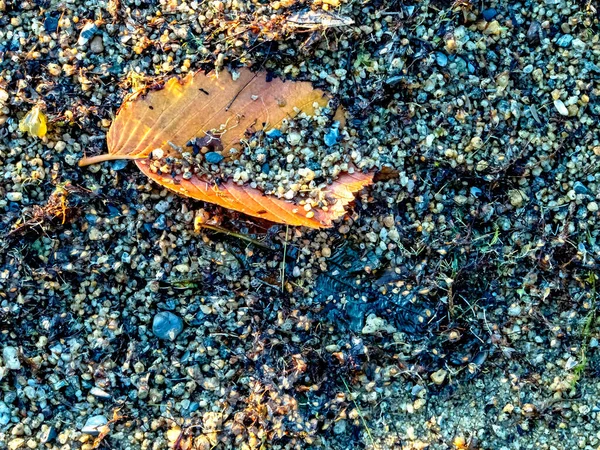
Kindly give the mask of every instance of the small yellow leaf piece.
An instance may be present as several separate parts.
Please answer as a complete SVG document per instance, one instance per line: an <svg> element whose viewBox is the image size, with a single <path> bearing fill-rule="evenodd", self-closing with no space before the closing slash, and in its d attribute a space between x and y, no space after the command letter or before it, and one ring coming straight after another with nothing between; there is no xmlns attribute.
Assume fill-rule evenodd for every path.
<svg viewBox="0 0 600 450"><path fill-rule="evenodd" d="M23 132L28 132L32 136L41 138L46 135L47 131L47 118L38 106L34 106L24 117L19 124L19 129Z"/></svg>

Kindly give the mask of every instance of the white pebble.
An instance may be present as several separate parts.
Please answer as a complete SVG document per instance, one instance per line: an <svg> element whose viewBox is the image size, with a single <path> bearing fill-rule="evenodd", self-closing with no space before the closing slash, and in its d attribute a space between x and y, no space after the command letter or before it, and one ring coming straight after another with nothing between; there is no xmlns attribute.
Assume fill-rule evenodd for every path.
<svg viewBox="0 0 600 450"><path fill-rule="evenodd" d="M8 346L3 349L2 355L5 367L11 370L21 370L21 364L19 360L17 347Z"/></svg>
<svg viewBox="0 0 600 450"><path fill-rule="evenodd" d="M22 193L18 192L9 192L6 194L6 198L10 201L14 202L18 202L22 201L23 198Z"/></svg>
<svg viewBox="0 0 600 450"><path fill-rule="evenodd" d="M562 100L558 99L554 101L554 105L555 107L559 113L560 114L564 116L568 116L569 114L567 107L565 105Z"/></svg>

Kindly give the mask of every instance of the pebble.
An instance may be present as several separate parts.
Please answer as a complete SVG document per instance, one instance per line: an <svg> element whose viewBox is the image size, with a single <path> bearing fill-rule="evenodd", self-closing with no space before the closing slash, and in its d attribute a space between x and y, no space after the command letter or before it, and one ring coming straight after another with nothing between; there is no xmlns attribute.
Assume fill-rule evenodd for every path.
<svg viewBox="0 0 600 450"><path fill-rule="evenodd" d="M296 132L290 132L287 137L287 141L289 145L295 146L297 145L301 142L302 138L301 134Z"/></svg>
<svg viewBox="0 0 600 450"><path fill-rule="evenodd" d="M2 356L5 367L11 370L21 370L21 365L18 354L18 348L11 346L7 346L3 348Z"/></svg>
<svg viewBox="0 0 600 450"><path fill-rule="evenodd" d="M93 241L97 241L102 239L102 233L97 228L93 227L89 229L89 231L88 238Z"/></svg>
<svg viewBox="0 0 600 450"><path fill-rule="evenodd" d="M97 436L100 432L100 428L107 424L108 422L107 418L102 415L96 415L88 418L83 427L81 431L86 434Z"/></svg>
<svg viewBox="0 0 600 450"><path fill-rule="evenodd" d="M569 114L569 112L563 101L559 99L555 100L554 101L554 105L556 109L559 113L560 114L564 116L568 116Z"/></svg>
<svg viewBox="0 0 600 450"><path fill-rule="evenodd" d="M518 305L516 304L511 304L511 305L508 309L508 315L514 317L520 316L522 312L522 308Z"/></svg>
<svg viewBox="0 0 600 450"><path fill-rule="evenodd" d="M339 131L339 124L338 122L337 126L332 126L329 131L325 134L324 139L325 144L330 147L334 146L338 141L340 136Z"/></svg>
<svg viewBox="0 0 600 450"><path fill-rule="evenodd" d="M362 334L366 335L371 334L382 332L388 332L392 333L396 331L394 327L390 325L388 325L385 319L379 317L371 313L366 319L365 325L362 329Z"/></svg>
<svg viewBox="0 0 600 450"><path fill-rule="evenodd" d="M430 375L430 379L437 385L439 385L443 384L447 375L447 371L443 369L439 369L439 370L435 372Z"/></svg>
<svg viewBox="0 0 600 450"><path fill-rule="evenodd" d="M93 396L100 398L107 399L111 398L111 395L105 391L97 387L93 387L90 391L90 394Z"/></svg>
<svg viewBox="0 0 600 450"><path fill-rule="evenodd" d="M269 138L277 138L282 136L282 132L278 129L274 128L269 130L265 133Z"/></svg>
<svg viewBox="0 0 600 450"><path fill-rule="evenodd" d="M44 444L53 441L58 435L56 428L53 426L48 426L42 433L40 439L41 443Z"/></svg>
<svg viewBox="0 0 600 450"><path fill-rule="evenodd" d="M526 34L526 36L527 40L531 43L535 43L539 41L540 39L540 34L542 29L540 23L536 21L533 21L530 25Z"/></svg>
<svg viewBox="0 0 600 450"><path fill-rule="evenodd" d="M591 195L591 193L589 189L582 183L580 181L576 181L573 185L573 189L576 194Z"/></svg>
<svg viewBox="0 0 600 450"><path fill-rule="evenodd" d="M167 311L156 313L153 320L152 330L156 337L160 339L174 341L183 329L183 321L179 316Z"/></svg>
<svg viewBox="0 0 600 450"><path fill-rule="evenodd" d="M574 38L573 36L569 34L565 34L560 37L556 42L557 45L563 48L569 47L571 44Z"/></svg>
<svg viewBox="0 0 600 450"><path fill-rule="evenodd" d="M436 52L436 60L437 64L441 67L446 67L448 63L448 58L446 54L442 52Z"/></svg>
<svg viewBox="0 0 600 450"><path fill-rule="evenodd" d="M205 154L205 158L208 163L213 164L218 164L223 161L224 158L220 153L216 152L209 152Z"/></svg>
<svg viewBox="0 0 600 450"><path fill-rule="evenodd" d="M26 441L22 438L15 438L8 442L8 450L16 450L24 447Z"/></svg>
<svg viewBox="0 0 600 450"><path fill-rule="evenodd" d="M485 21L489 21L487 22L494 20L496 16L498 13L496 9L494 8L488 8L482 11L482 15Z"/></svg>
<svg viewBox="0 0 600 450"><path fill-rule="evenodd" d="M165 200L161 200L155 204L154 209L159 212L164 214L169 208L170 204L169 202Z"/></svg>
<svg viewBox="0 0 600 450"><path fill-rule="evenodd" d="M77 44L80 46L86 45L92 38L98 30L98 29L94 22L88 22L81 30L78 40Z"/></svg>
<svg viewBox="0 0 600 450"><path fill-rule="evenodd" d="M589 202L587 206L588 211L593 212L597 212L599 208L598 204L595 202Z"/></svg>
<svg viewBox="0 0 600 450"><path fill-rule="evenodd" d="M22 193L18 192L8 192L6 195L7 200L14 202L21 202L23 198L23 197Z"/></svg>
<svg viewBox="0 0 600 450"><path fill-rule="evenodd" d="M90 45L90 49L93 53L98 54L103 52L104 51L104 47L103 40L101 36L97 35L91 40Z"/></svg>

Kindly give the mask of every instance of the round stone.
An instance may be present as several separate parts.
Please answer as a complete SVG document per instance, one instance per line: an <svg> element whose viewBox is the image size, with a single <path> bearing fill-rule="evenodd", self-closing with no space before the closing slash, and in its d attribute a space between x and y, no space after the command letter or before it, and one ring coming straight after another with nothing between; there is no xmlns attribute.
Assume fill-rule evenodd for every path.
<svg viewBox="0 0 600 450"><path fill-rule="evenodd" d="M183 320L178 316L170 312L164 311L156 314L153 320L152 330L156 337L160 339L174 341L183 329Z"/></svg>

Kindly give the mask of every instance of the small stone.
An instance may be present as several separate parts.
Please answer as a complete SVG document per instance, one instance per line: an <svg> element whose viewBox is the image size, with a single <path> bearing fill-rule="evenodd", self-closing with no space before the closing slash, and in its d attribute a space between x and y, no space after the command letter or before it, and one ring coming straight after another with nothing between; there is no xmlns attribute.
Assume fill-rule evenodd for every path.
<svg viewBox="0 0 600 450"><path fill-rule="evenodd" d="M584 184L579 181L576 181L573 185L573 189L576 194L591 195L590 191Z"/></svg>
<svg viewBox="0 0 600 450"><path fill-rule="evenodd" d="M98 30L98 29L94 22L88 22L82 29L79 36L77 44L80 46L86 45L88 43Z"/></svg>
<svg viewBox="0 0 600 450"><path fill-rule="evenodd" d="M110 164L111 169L115 171L119 171L123 169L127 166L128 162L128 160L114 160L116 161L111 161Z"/></svg>
<svg viewBox="0 0 600 450"><path fill-rule="evenodd" d="M10 201L14 202L18 202L22 201L23 198L22 193L18 192L9 192L6 194L6 198Z"/></svg>
<svg viewBox="0 0 600 450"><path fill-rule="evenodd" d="M101 36L96 36L91 40L90 45L90 50L94 53L98 54L103 52L104 50L103 40Z"/></svg>
<svg viewBox="0 0 600 450"><path fill-rule="evenodd" d="M219 164L224 158L220 153L216 152L207 152L205 156L206 161L211 164Z"/></svg>
<svg viewBox="0 0 600 450"><path fill-rule="evenodd" d="M282 132L278 129L274 128L272 129L271 129L265 133L268 137L273 138L277 138L282 136Z"/></svg>
<svg viewBox="0 0 600 450"><path fill-rule="evenodd" d="M11 370L21 370L21 364L18 355L18 348L10 346L6 346L3 350L2 355L5 367Z"/></svg>
<svg viewBox="0 0 600 450"><path fill-rule="evenodd" d="M47 66L48 72L53 76L60 76L62 72L62 69L60 65L53 63L49 63Z"/></svg>
<svg viewBox="0 0 600 450"><path fill-rule="evenodd" d="M0 106L1 106L8 102L9 96L8 92L5 90L0 88Z"/></svg>
<svg viewBox="0 0 600 450"><path fill-rule="evenodd" d="M56 430L57 429L52 426L50 426L43 431L40 438L41 443L44 444L52 441L56 438L58 434Z"/></svg>
<svg viewBox="0 0 600 450"><path fill-rule="evenodd" d="M589 202L587 206L588 211L593 212L597 212L599 208L598 204L595 202Z"/></svg>
<svg viewBox="0 0 600 450"><path fill-rule="evenodd" d="M520 316L522 311L522 309L519 305L515 304L511 304L508 310L508 315L514 317Z"/></svg>
<svg viewBox="0 0 600 450"><path fill-rule="evenodd" d="M97 415L88 418L86 422L81 431L86 434L93 435L98 435L102 427L106 425L108 422L107 418L102 415Z"/></svg>
<svg viewBox="0 0 600 450"><path fill-rule="evenodd" d="M513 189L508 192L510 202L513 207L518 208L524 205L523 204L523 203L528 201L529 197L521 190L517 189Z"/></svg>
<svg viewBox="0 0 600 450"><path fill-rule="evenodd" d="M19 449L23 447L25 443L25 440L22 438L15 438L8 443L8 449L11 450L15 450Z"/></svg>
<svg viewBox="0 0 600 450"><path fill-rule="evenodd" d="M559 113L560 114L564 116L568 116L569 114L569 112L562 100L558 99L554 101L554 105L557 110Z"/></svg>
<svg viewBox="0 0 600 450"><path fill-rule="evenodd" d="M443 384L447 375L447 371L443 369L439 369L439 370L435 372L430 375L430 379L437 385L439 385Z"/></svg>
<svg viewBox="0 0 600 450"><path fill-rule="evenodd" d="M290 132L287 137L287 140L288 144L294 146L299 144L302 138L301 134L296 132Z"/></svg>
<svg viewBox="0 0 600 450"><path fill-rule="evenodd" d="M93 227L89 229L89 234L88 236L90 240L94 241L101 240L102 236L102 234L97 228Z"/></svg>
<svg viewBox="0 0 600 450"><path fill-rule="evenodd" d="M152 330L156 337L160 339L174 341L183 329L183 320L178 316L170 312L164 311L156 314L153 320Z"/></svg>
<svg viewBox="0 0 600 450"><path fill-rule="evenodd" d="M542 29L540 23L536 21L535 21L530 24L526 36L527 40L531 43L534 43L539 42L540 38L541 30Z"/></svg>
<svg viewBox="0 0 600 450"><path fill-rule="evenodd" d="M362 329L362 334L373 334L381 332L387 332L392 333L396 331L394 327L390 325L383 319L373 314L371 314L366 318L365 325Z"/></svg>
<svg viewBox="0 0 600 450"><path fill-rule="evenodd" d="M482 11L482 15L485 21L489 21L487 22L494 20L496 16L498 13L496 9L494 8L488 8Z"/></svg>
<svg viewBox="0 0 600 450"><path fill-rule="evenodd" d="M111 395L105 391L97 387L93 387L90 391L90 393L92 396L104 399L108 399L111 398Z"/></svg>
<svg viewBox="0 0 600 450"><path fill-rule="evenodd" d="M162 159L164 156L164 150L160 148L155 148L157 149L152 150L152 158L158 160L158 159Z"/></svg>
<svg viewBox="0 0 600 450"><path fill-rule="evenodd" d="M574 38L573 36L569 34L565 34L560 37L556 42L557 45L563 48L569 47L571 44Z"/></svg>
<svg viewBox="0 0 600 450"><path fill-rule="evenodd" d="M346 420L342 419L336 422L333 428L334 433L340 435L344 434L345 433L347 428L347 424Z"/></svg>
<svg viewBox="0 0 600 450"><path fill-rule="evenodd" d="M328 133L325 134L324 139L324 143L328 146L330 147L335 145L338 141L340 136L339 133L339 123L338 126L332 126Z"/></svg>
<svg viewBox="0 0 600 450"><path fill-rule="evenodd" d="M154 207L155 210L161 213L165 213L168 210L169 206L169 202L164 200L157 202Z"/></svg>
<svg viewBox="0 0 600 450"><path fill-rule="evenodd" d="M44 23L44 28L47 33L53 33L57 31L59 22L60 16L59 14L46 13Z"/></svg>
<svg viewBox="0 0 600 450"><path fill-rule="evenodd" d="M447 55L442 52L436 52L436 63L441 67L446 67L448 63L448 59Z"/></svg>
<svg viewBox="0 0 600 450"><path fill-rule="evenodd" d="M66 146L66 143L63 141L57 141L54 146L54 151L60 153L65 150Z"/></svg>

